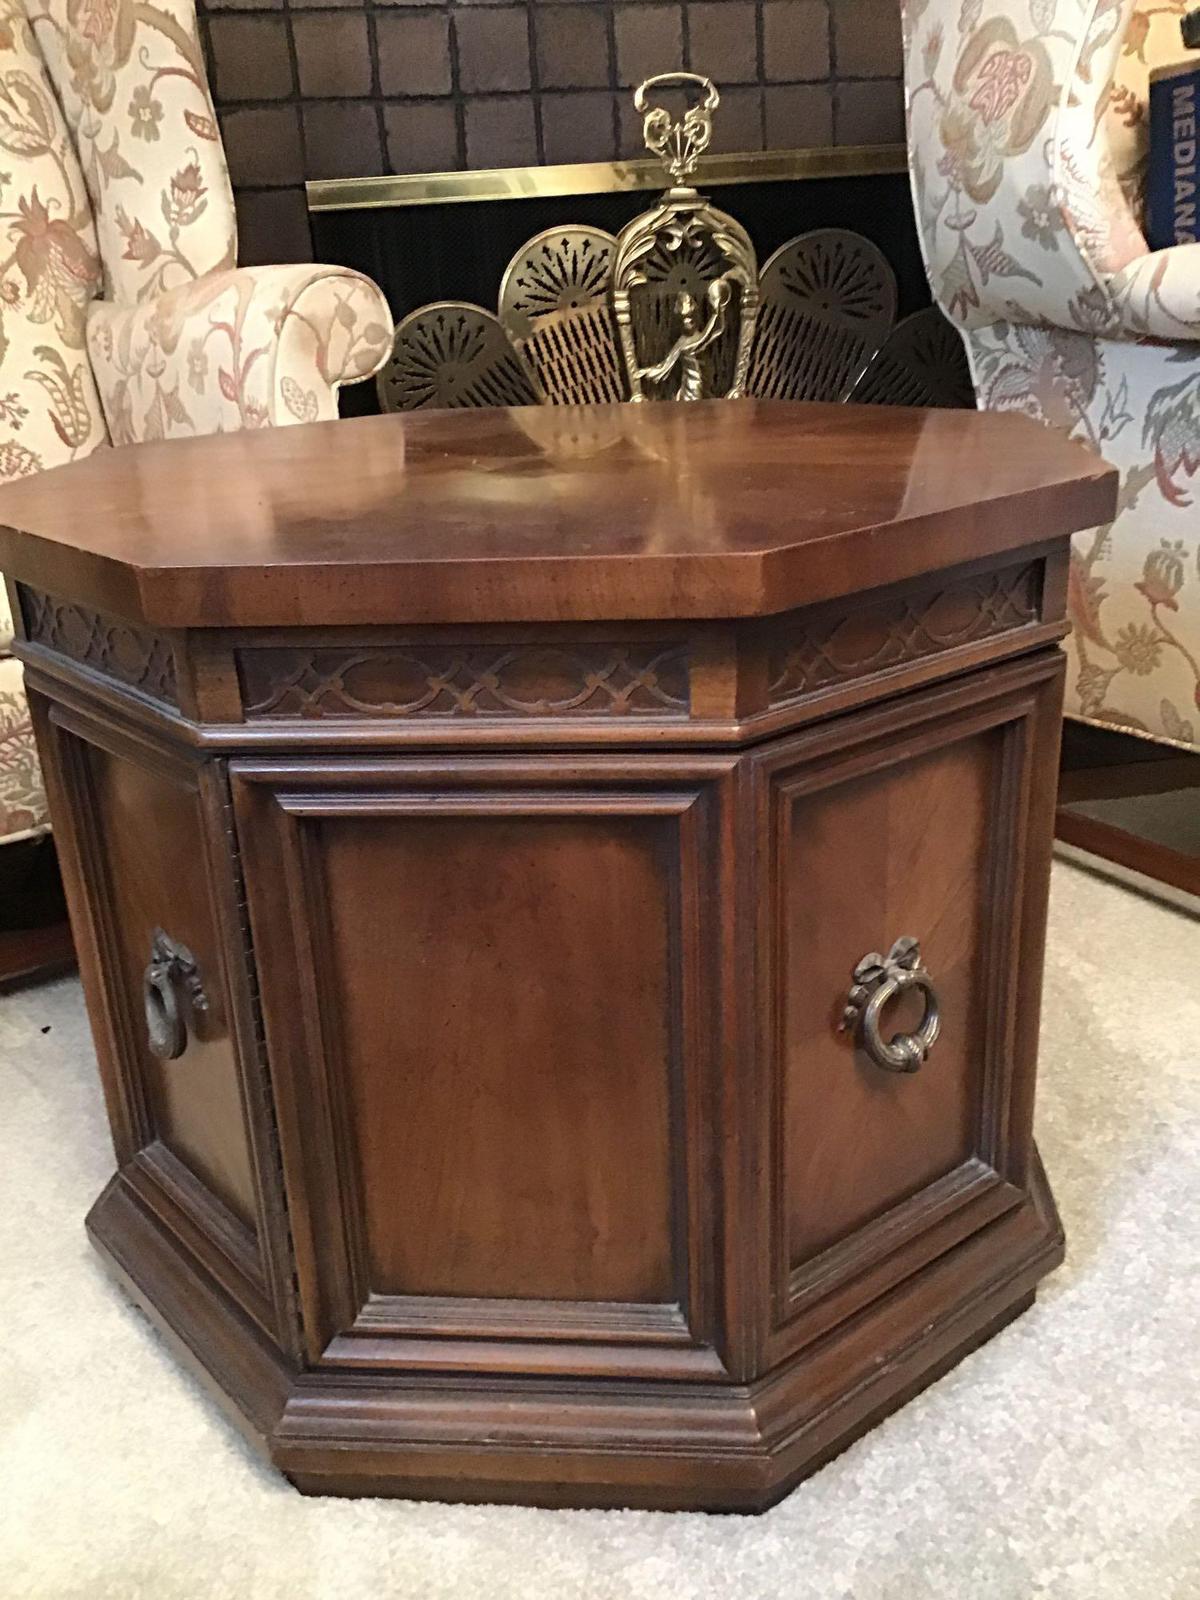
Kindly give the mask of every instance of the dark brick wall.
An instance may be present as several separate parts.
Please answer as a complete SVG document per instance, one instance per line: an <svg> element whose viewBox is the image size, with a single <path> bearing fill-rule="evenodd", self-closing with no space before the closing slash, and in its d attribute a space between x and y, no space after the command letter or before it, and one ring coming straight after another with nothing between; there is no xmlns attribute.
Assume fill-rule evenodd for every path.
<svg viewBox="0 0 1200 1600"><path fill-rule="evenodd" d="M729 151L890 142L903 139L898 0L448 0L395 4L386 0L201 0L201 25L238 203L245 261L303 259L309 252L304 179L599 160L641 153L640 119L633 112L629 87L650 73L685 65L716 78L723 94L712 148Z"/></svg>

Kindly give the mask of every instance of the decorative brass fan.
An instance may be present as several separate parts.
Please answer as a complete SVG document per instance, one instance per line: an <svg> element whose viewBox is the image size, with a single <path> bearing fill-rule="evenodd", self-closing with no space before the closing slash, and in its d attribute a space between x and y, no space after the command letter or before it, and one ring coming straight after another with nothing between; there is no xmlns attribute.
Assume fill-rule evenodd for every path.
<svg viewBox="0 0 1200 1600"><path fill-rule="evenodd" d="M376 380L383 410L741 397L960 407L975 404L962 340L935 307L895 324L898 289L893 271L877 246L853 232L826 228L799 236L775 251L760 273L746 230L685 183L708 142L719 94L709 79L678 72L646 81L635 94L648 148L662 160L673 183L655 206L632 220L617 237L597 228L569 225L537 234L514 255L501 280L497 314L463 302L436 302L409 314L397 327L392 358ZM701 93L677 123L664 108L649 105L650 89L684 86Z"/></svg>
<svg viewBox="0 0 1200 1600"><path fill-rule="evenodd" d="M897 289L893 271L880 250L864 238L844 231L827 229L801 236L780 247L769 259L762 272L762 302L749 384L750 393L763 398L844 401L879 349L895 322Z"/></svg>

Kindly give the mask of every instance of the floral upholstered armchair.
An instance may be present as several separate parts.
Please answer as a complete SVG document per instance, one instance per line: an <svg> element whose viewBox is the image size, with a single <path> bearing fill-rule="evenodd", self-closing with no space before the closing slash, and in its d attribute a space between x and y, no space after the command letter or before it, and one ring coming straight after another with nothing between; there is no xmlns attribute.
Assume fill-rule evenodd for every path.
<svg viewBox="0 0 1200 1600"><path fill-rule="evenodd" d="M237 268L233 198L196 32L193 0L0 0L0 263L0 481L65 463L99 447L336 417L338 386L372 376L390 352L392 328L386 300L373 282L340 268L305 265ZM0 584L0 841L44 832L47 819L18 665L8 653L13 628Z"/></svg>
<svg viewBox="0 0 1200 1600"><path fill-rule="evenodd" d="M964 329L979 402L984 408L1018 410L1087 441L1122 471L1118 521L1077 539L1072 566L1069 714L1185 747L1200 746L1200 280L1200 243L1150 252L1142 231L1149 71L1182 55L1179 18L1194 0L905 0L905 40L910 166L928 273L941 307Z"/></svg>

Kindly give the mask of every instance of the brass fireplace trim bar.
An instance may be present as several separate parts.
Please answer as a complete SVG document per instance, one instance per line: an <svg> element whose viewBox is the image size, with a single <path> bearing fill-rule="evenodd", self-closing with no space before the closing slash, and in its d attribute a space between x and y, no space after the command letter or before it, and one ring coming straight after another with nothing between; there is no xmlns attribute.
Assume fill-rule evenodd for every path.
<svg viewBox="0 0 1200 1600"><path fill-rule="evenodd" d="M397 207L447 203L563 197L599 193L661 189L663 181L661 161L651 158L616 161L308 181L306 187L309 212ZM695 180L704 186L901 173L906 170L906 151L902 143L871 146L829 147L703 156L696 165Z"/></svg>

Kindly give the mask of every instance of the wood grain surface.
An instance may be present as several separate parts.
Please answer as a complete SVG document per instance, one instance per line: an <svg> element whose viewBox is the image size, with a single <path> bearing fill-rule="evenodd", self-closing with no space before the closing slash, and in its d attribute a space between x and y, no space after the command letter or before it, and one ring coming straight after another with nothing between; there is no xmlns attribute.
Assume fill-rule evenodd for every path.
<svg viewBox="0 0 1200 1600"><path fill-rule="evenodd" d="M771 614L899 580L1105 522L1114 512L1115 474L1081 446L1016 415L747 401L398 415L113 449L0 490L0 571L60 597L162 628L724 617ZM599 440L593 454L577 452L581 416Z"/></svg>
<svg viewBox="0 0 1200 1600"><path fill-rule="evenodd" d="M115 451L0 492L0 561L10 581L114 1140L117 1170L88 1219L104 1259L275 1464L306 1492L733 1510L762 1509L1025 1307L1064 1246L1033 1142L1033 1104L1063 675L1069 534L1112 517L1116 477L1093 456L1016 416L724 403L371 419ZM915 1072L892 1072L884 1042L843 1026L858 965L916 939L943 1017L941 1034ZM156 929L188 950L215 1005L169 1062L152 1052L141 988ZM885 1038L922 1020L899 1003L882 1014Z"/></svg>

